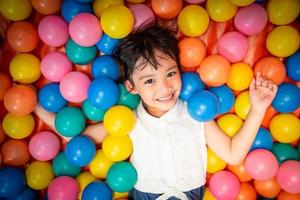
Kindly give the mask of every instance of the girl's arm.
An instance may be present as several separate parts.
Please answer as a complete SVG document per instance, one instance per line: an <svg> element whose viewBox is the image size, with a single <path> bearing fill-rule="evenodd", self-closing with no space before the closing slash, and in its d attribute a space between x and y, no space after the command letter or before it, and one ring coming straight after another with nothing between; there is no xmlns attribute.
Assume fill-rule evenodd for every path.
<svg viewBox="0 0 300 200"><path fill-rule="evenodd" d="M228 163L234 165L241 163L244 159L249 151L254 141L259 128L264 117L266 111L268 107L271 103L275 96L277 91L277 85L271 81L264 78L259 72L256 79L253 79L250 85L249 91L251 106L250 110L247 117L239 131L231 138L222 131L218 126L214 120L205 123L205 134L207 143L210 148L222 159Z"/></svg>

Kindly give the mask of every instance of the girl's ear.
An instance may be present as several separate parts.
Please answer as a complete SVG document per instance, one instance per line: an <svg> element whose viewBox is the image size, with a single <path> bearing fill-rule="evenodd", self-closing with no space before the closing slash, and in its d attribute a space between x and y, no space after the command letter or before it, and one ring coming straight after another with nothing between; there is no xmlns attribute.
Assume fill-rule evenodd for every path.
<svg viewBox="0 0 300 200"><path fill-rule="evenodd" d="M124 83L126 89L129 93L133 94L137 94L137 93L134 86L133 85L129 80L126 80Z"/></svg>

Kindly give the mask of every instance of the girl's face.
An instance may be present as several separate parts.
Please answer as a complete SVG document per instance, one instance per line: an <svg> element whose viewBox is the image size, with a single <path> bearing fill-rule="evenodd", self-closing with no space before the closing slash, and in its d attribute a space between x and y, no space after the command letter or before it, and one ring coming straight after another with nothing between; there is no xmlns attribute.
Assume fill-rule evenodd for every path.
<svg viewBox="0 0 300 200"><path fill-rule="evenodd" d="M132 75L133 85L127 80L125 83L127 90L134 94L138 94L141 98L148 113L156 117L160 117L169 110L174 107L179 96L181 90L182 84L180 75L177 63L173 59L166 55L158 54L156 57L156 59L159 64L157 70L148 63L143 69L139 68L135 69Z"/></svg>

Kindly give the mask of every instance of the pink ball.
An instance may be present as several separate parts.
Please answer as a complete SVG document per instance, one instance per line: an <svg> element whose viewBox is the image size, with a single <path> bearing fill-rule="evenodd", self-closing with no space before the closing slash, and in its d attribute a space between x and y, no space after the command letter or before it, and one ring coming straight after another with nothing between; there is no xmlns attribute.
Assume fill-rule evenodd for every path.
<svg viewBox="0 0 300 200"><path fill-rule="evenodd" d="M64 53L60 52L50 52L42 59L41 64L41 71L44 77L50 81L55 82L60 82L64 75L69 72L72 71L72 63Z"/></svg>
<svg viewBox="0 0 300 200"><path fill-rule="evenodd" d="M236 28L242 33L246 35L255 35L262 31L266 25L268 20L268 18L266 10L261 5L257 4L252 4L249 6L243 7L238 10L234 19L234 23Z"/></svg>
<svg viewBox="0 0 300 200"><path fill-rule="evenodd" d="M65 99L71 102L75 103L79 103L83 101L87 98L87 94L88 88L91 82L88 76L81 72L73 71L68 73L61 79L61 80L59 88L62 95Z"/></svg>
<svg viewBox="0 0 300 200"><path fill-rule="evenodd" d="M49 200L77 200L79 191L79 188L77 182L72 178L68 176L61 176L56 178L50 183L50 184L47 191Z"/></svg>
<svg viewBox="0 0 300 200"><path fill-rule="evenodd" d="M282 189L287 192L294 194L300 193L300 162L295 160L290 160L284 162L280 165L279 170L277 174L277 180Z"/></svg>
<svg viewBox="0 0 300 200"><path fill-rule="evenodd" d="M223 35L218 41L217 43L218 53L223 56L227 59L232 63L234 63L240 61L246 56L248 49L248 45L247 38L243 35L240 33L236 31L231 31L233 32L228 32Z"/></svg>
<svg viewBox="0 0 300 200"><path fill-rule="evenodd" d="M102 35L102 30L100 26L100 23L97 17L92 14L88 13L81 13L77 15L71 20L71 21L69 25L69 32L71 37L74 41L76 43L81 46L87 47L95 45L100 39Z"/></svg>
<svg viewBox="0 0 300 200"><path fill-rule="evenodd" d="M54 133L47 131L41 131L33 136L30 141L29 144L29 151L32 156L36 159L42 161L47 161L52 159L56 156L60 149L60 142L58 138Z"/></svg>
<svg viewBox="0 0 300 200"><path fill-rule="evenodd" d="M256 149L248 154L245 160L245 168L246 170L253 179L260 180L266 180L274 177L276 174L278 170L278 162L276 158L270 151L263 149Z"/></svg>
<svg viewBox="0 0 300 200"><path fill-rule="evenodd" d="M39 36L44 43L50 46L57 47L61 46L65 44L69 38L68 25L61 17L54 15L50 15L45 17L40 21L40 22L38 26L38 32Z"/></svg>
<svg viewBox="0 0 300 200"><path fill-rule="evenodd" d="M230 200L234 200L237 196L239 192L240 188L240 183L237 177L232 173L228 171L222 170L224 171L220 171L212 175L212 176L209 183L209 187L213 195L218 199Z"/></svg>
<svg viewBox="0 0 300 200"><path fill-rule="evenodd" d="M155 16L153 12L149 7L144 4L133 4L129 6L129 8L133 14L135 19L134 28L133 26L133 31L135 31L141 26L143 26L149 24L153 24L155 21Z"/></svg>

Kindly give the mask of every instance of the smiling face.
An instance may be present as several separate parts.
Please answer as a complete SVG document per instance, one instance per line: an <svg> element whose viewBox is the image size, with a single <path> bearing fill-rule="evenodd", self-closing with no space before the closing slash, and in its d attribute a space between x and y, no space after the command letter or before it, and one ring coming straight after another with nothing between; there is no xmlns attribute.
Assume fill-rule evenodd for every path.
<svg viewBox="0 0 300 200"><path fill-rule="evenodd" d="M133 85L129 80L125 81L125 85L128 91L132 92L131 93L140 95L144 106L148 113L156 117L160 117L169 110L174 107L179 96L181 90L182 84L179 69L177 64L173 59L166 55L158 52L156 55L156 60L158 65L156 70L149 62L145 66L137 67L132 74L132 79ZM140 59L136 66L143 62L143 59Z"/></svg>

